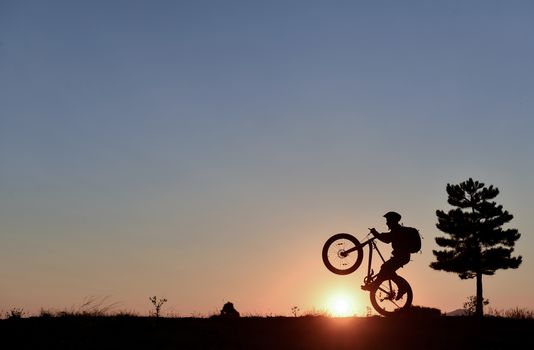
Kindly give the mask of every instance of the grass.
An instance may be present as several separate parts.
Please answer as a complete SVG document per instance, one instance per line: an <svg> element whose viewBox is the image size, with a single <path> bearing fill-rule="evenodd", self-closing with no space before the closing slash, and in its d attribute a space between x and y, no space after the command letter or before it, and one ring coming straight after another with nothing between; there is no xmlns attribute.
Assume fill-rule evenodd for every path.
<svg viewBox="0 0 534 350"><path fill-rule="evenodd" d="M25 313L23 309L24 308L13 308L9 311L5 313L5 318L8 319L19 319L23 317Z"/></svg>
<svg viewBox="0 0 534 350"><path fill-rule="evenodd" d="M534 311L526 308L515 307L515 308L503 310L499 310L491 308L490 307L486 313L486 316L493 317L503 318L518 319L534 319Z"/></svg>
<svg viewBox="0 0 534 350"><path fill-rule="evenodd" d="M18 319L28 317L50 318L59 317L142 317L136 311L126 310L116 310L120 303L116 302L111 302L108 297L96 298L98 297L86 297L81 303L70 308L61 310L41 309L38 315L30 315L23 310L25 309L18 307L13 307L7 312L0 312L0 318L9 319ZM534 310L522 307L500 310L489 307L484 316L494 318L521 319L519 320L534 319ZM300 318L304 317L311 318L317 317L334 318L328 311L314 309L302 312L293 306L291 316L295 318ZM437 309L420 306L413 306L406 315L424 317L436 317L441 315L441 311ZM220 312L215 312L207 316L198 313L192 314L188 317L182 317L176 312L169 312L166 317L161 314L152 312L148 315L171 319L186 318L194 318L199 319L216 317ZM278 318L287 316L276 315L244 314L241 318ZM373 313L368 313L367 317L378 317Z"/></svg>
<svg viewBox="0 0 534 350"><path fill-rule="evenodd" d="M76 305L68 309L58 310L60 311L41 308L39 316L47 318L54 317L93 317L116 316L134 316L136 312L124 311L115 311L116 307L121 303L115 302L110 302L108 297L96 298L98 297L86 297L80 305Z"/></svg>
<svg viewBox="0 0 534 350"><path fill-rule="evenodd" d="M119 318L114 312L103 316L45 317L35 317L0 321L0 334L2 345L11 348L26 349L44 348L49 349L144 349L148 348L161 349L356 349L411 349L499 349L534 348L534 340L531 336L534 323L531 319L510 319L502 317L489 317L482 319L470 317L363 317L333 318L322 315L307 316L220 318L179 318L128 316Z"/></svg>

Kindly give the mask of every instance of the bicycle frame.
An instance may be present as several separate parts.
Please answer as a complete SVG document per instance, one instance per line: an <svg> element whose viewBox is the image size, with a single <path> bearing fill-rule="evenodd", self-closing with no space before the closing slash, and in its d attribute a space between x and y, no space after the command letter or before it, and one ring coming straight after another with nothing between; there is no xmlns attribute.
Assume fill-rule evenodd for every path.
<svg viewBox="0 0 534 350"><path fill-rule="evenodd" d="M372 277L374 272L372 269L372 262L373 250L376 250L383 264L385 260L377 245L375 241L378 238L374 237L373 237L365 241L359 245L363 247L368 244L369 248L367 272L366 280L367 280ZM345 255L347 255L354 251L358 249L360 247L355 247L344 252Z"/></svg>

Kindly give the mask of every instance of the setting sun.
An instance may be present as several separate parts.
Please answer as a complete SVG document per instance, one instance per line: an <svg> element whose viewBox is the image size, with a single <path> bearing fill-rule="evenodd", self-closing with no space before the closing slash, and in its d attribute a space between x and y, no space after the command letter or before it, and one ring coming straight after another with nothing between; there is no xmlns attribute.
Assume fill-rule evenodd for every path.
<svg viewBox="0 0 534 350"><path fill-rule="evenodd" d="M353 299L348 297L344 295L335 295L331 300L329 304L328 309L331 315L335 317L347 317L355 315L355 309Z"/></svg>

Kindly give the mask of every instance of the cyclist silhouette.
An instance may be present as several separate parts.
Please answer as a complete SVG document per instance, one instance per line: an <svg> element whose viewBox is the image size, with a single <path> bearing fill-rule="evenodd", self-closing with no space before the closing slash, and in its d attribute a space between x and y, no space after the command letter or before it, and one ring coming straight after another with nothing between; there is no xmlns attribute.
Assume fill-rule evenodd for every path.
<svg viewBox="0 0 534 350"><path fill-rule="evenodd" d="M382 280L395 274L398 269L406 264L410 261L410 251L409 244L406 243L408 238L403 231L403 227L400 223L401 215L395 212L391 211L383 215L386 219L386 224L390 230L389 232L380 233L374 228L370 229L370 232L379 240L385 243L391 243L393 248L391 258L383 263L379 272L373 282L368 283L361 286L363 290L370 290L376 287ZM406 292L406 286L400 285L396 300L400 300Z"/></svg>

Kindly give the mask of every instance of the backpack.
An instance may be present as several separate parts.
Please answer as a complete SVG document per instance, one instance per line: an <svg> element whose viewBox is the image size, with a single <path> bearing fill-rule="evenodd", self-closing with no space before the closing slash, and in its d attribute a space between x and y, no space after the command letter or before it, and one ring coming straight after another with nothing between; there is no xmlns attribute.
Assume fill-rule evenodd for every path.
<svg viewBox="0 0 534 350"><path fill-rule="evenodd" d="M417 229L410 227L404 227L403 225L402 229L405 242L405 246L410 253L416 253L420 251L421 249L421 237L419 232Z"/></svg>

